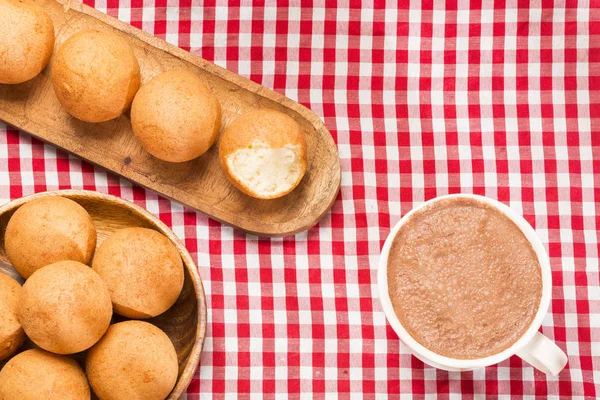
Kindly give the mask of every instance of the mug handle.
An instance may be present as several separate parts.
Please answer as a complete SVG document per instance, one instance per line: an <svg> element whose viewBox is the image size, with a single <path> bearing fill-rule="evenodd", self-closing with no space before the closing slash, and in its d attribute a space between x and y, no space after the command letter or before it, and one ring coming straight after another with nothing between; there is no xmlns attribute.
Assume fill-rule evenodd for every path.
<svg viewBox="0 0 600 400"><path fill-rule="evenodd" d="M516 353L519 357L537 369L551 376L555 376L566 366L568 359L566 354L552 341L537 331L536 334L530 342L521 350Z"/></svg>

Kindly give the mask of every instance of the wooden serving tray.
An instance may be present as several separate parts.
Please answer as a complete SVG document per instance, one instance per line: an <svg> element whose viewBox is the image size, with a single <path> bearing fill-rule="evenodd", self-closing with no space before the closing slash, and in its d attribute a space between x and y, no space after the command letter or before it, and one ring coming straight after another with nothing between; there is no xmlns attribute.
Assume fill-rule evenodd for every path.
<svg viewBox="0 0 600 400"><path fill-rule="evenodd" d="M188 70L199 74L219 99L223 110L221 132L239 115L252 108L267 108L279 110L293 117L306 134L308 163L307 173L298 187L291 193L279 199L271 200L254 199L235 189L229 182L219 166L217 144L196 160L178 164L165 162L155 158L145 151L134 137L127 114L111 121L97 124L83 122L72 117L62 108L55 95L50 79L51 65L35 78L20 85L0 85L0 119L42 140L70 152L218 220L255 234L267 236L285 236L305 230L316 224L332 206L340 187L340 162L336 146L329 132L318 116L300 104L251 81L74 0L38 0L54 21L56 37L55 51L72 34L85 29L111 30L123 37L133 48L141 67L142 83L167 70L178 69Z"/></svg>

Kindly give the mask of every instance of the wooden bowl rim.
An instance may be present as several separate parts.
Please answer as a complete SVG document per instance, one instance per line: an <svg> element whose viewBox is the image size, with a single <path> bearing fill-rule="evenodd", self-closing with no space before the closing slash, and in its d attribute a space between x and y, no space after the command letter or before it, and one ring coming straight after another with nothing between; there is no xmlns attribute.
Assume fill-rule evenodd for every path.
<svg viewBox="0 0 600 400"><path fill-rule="evenodd" d="M188 360L175 386L167 398L171 400L177 400L188 387L198 367L206 333L206 325L207 311L205 294L201 277L194 262L182 241L176 236L172 230L157 217L145 209L132 202L113 195L87 190L68 189L36 193L15 199L0 206L0 214L14 210L30 201L40 198L56 196L68 198L84 198L96 200L103 200L129 209L151 222L175 244L191 277L195 292L198 305L198 320L195 341L189 355Z"/></svg>

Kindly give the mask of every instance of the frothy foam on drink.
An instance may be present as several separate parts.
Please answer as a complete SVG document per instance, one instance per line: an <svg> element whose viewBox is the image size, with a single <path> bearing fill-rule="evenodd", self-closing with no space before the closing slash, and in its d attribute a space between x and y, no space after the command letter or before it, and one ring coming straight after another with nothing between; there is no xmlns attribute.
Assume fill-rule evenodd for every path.
<svg viewBox="0 0 600 400"><path fill-rule="evenodd" d="M439 201L413 214L396 235L389 253L388 266L388 282L392 304L401 323L411 336L425 347L441 355L458 359L476 359L499 353L517 341L532 323L540 303L542 291L541 266L531 245L517 225L496 209L482 202L467 198L452 198Z"/></svg>

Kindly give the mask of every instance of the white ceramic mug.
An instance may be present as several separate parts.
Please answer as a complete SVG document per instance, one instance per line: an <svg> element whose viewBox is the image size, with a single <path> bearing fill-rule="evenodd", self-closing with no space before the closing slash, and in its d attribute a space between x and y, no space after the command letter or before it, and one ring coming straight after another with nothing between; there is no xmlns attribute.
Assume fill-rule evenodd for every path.
<svg viewBox="0 0 600 400"><path fill-rule="evenodd" d="M460 371L481 368L501 362L515 354L539 370L550 375L557 375L565 366L567 362L567 356L554 342L538 332L540 326L550 304L552 281L549 259L539 237L527 221L507 206L495 200L481 196L465 194L455 194L438 197L430 200L415 208L401 218L391 231L384 244L379 262L378 279L378 285L381 303L387 319L398 336L414 355L422 361L437 368L450 371ZM403 327L395 313L390 299L387 275L388 256L393 240L400 229L412 214L418 210L434 202L455 197L472 198L493 206L509 218L519 227L531 244L538 258L542 272L542 297L534 319L531 325L523 335L510 347L499 353L479 359L455 359L440 355L428 349L416 341Z"/></svg>

